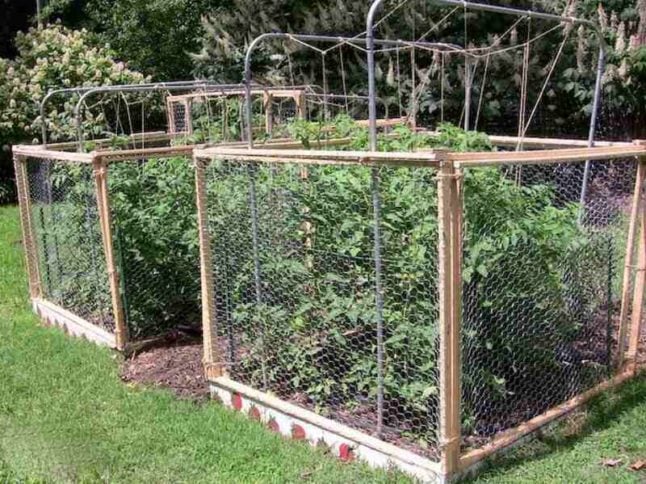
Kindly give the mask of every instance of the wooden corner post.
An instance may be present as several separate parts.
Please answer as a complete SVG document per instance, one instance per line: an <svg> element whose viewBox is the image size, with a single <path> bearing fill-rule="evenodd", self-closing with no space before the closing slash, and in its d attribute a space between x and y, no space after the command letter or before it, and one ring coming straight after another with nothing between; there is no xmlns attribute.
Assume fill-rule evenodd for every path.
<svg viewBox="0 0 646 484"><path fill-rule="evenodd" d="M15 154L13 155L15 172L15 176L21 223L24 250L28 276L29 291L31 299L42 297L42 289L40 280L37 249L31 216L31 204L26 157Z"/></svg>
<svg viewBox="0 0 646 484"><path fill-rule="evenodd" d="M646 288L646 207L644 203L643 184L642 180L641 205L640 203L636 223L639 223L639 236L637 240L637 265L635 268L635 274L632 303L630 329L628 333L628 347L625 362L629 367L626 369L635 375L637 370L637 355L643 322L643 310L644 292ZM638 173L640 173L643 179L646 174L646 157L640 157L639 162Z"/></svg>
<svg viewBox="0 0 646 484"><path fill-rule="evenodd" d="M460 454L461 428L461 361L460 352L462 283L461 279L462 253L462 197L461 172L455 168L453 161L441 160L438 178L439 274L440 374L440 411L439 440L441 452L441 466L444 479L448 481L458 471Z"/></svg>
<svg viewBox="0 0 646 484"><path fill-rule="evenodd" d="M206 175L206 168L208 161L194 155L196 194L200 256L200 267L203 337L203 363L207 379L216 378L224 375L223 367L218 357L215 339L217 335L216 324L214 284L212 252L210 241L210 233L208 225L208 205Z"/></svg>
<svg viewBox="0 0 646 484"><path fill-rule="evenodd" d="M266 91L263 94L263 104L265 115L265 133L271 137L273 130L273 96L270 92Z"/></svg>
<svg viewBox="0 0 646 484"><path fill-rule="evenodd" d="M643 194L644 182L646 175L646 165L642 158L638 162L627 236L624 267L621 297L621 307L620 311L618 335L617 339L618 343L617 353L616 357L617 369L622 370L627 356L626 349L626 335L628 331L628 318L631 311L631 296L630 291L633 279L634 270L635 242L638 226L641 222L642 215L644 211L643 200ZM635 291L639 281L639 272L635 280ZM640 318L641 314L633 315L631 319L634 321L636 317ZM641 313L641 303L639 303L637 308L638 312Z"/></svg>
<svg viewBox="0 0 646 484"><path fill-rule="evenodd" d="M99 157L94 157L93 164L95 180L96 198L105 257L106 266L108 277L115 328L116 348L121 351L125 350L129 339L119 281L120 276L115 263L111 215L108 191L108 167L104 160Z"/></svg>
<svg viewBox="0 0 646 484"><path fill-rule="evenodd" d="M304 91L301 91L294 95L294 99L296 106L296 110L298 119L302 120L306 120L306 99Z"/></svg>

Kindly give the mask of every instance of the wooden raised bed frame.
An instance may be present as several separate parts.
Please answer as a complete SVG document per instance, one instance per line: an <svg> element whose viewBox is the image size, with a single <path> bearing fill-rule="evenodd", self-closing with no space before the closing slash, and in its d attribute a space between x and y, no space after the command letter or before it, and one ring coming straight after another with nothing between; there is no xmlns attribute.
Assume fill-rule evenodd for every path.
<svg viewBox="0 0 646 484"><path fill-rule="evenodd" d="M205 302L203 317L205 339L215 332L216 326L212 279L212 262L206 225L205 166L214 159L311 165L424 166L438 170L439 262L440 345L440 459L437 463L415 454L413 466L394 457L388 445L375 445L374 438L355 431L349 436L346 428L310 412L230 380L214 346L205 341L205 371L214 395L232 399L223 403L239 410L245 409L269 425L278 416L292 425L307 424L324 428L331 436L331 444L337 453L341 441L360 450L358 455L374 465L395 465L423 480L439 482L448 482L473 471L484 460L572 411L593 397L622 383L637 374L636 356L643 315L643 292L646 285L646 208L644 204L644 178L646 174L646 144L641 142L627 143L603 143L591 148L581 146L584 142L577 140L532 139L524 145L539 149L533 151L456 153L441 151L405 153L322 151L268 147L251 149L227 146L195 149L194 158L197 169L198 199L198 214L202 244L202 297ZM618 371L614 376L583 393L499 435L482 447L465 452L461 452L460 391L461 369L460 363L462 202L461 167L530 164L548 164L624 158L636 158L637 173L630 215L621 298L620 341L627 339L627 348L620 343ZM490 137L495 144L514 145L518 139L510 137ZM250 411L245 405L261 405L261 413ZM360 452L367 445L371 452Z"/></svg>
<svg viewBox="0 0 646 484"><path fill-rule="evenodd" d="M205 371L215 393L224 392L265 406L265 415L287 415L304 425L311 424L338 438L346 439L345 443L369 449L356 455L372 456L373 463L394 463L424 479L445 481L471 470L486 458L573 410L592 397L623 382L637 373L636 356L643 315L643 292L646 285L646 212L643 193L646 174L646 144L642 142L628 143L600 143L594 148L582 147L583 141L533 138L524 140L525 145L535 151L454 153L439 150L413 153L395 153L303 150L300 143L288 139L272 140L251 151L240 142L208 148L203 146L168 146L112 151L99 142L97 150L87 153L73 152L77 144L65 143L43 146L16 146L13 150L30 294L34 308L46 322L59 325L69 332L124 351L137 346L129 340L121 305L119 278L113 255L108 191L106 187L106 177L110 163L128 159L158 156L193 156L196 168L197 206L201 252L201 274L203 309ZM205 162L218 157L229 159L308 164L423 166L439 170L440 239L439 250L441 353L442 378L440 427L441 459L437 463L416 455L411 464L409 452L404 457L380 441L356 431L349 432L341 426L293 405L287 408L285 403L229 380L210 341L216 324L212 293L212 263L209 250L204 173ZM626 348L621 344L619 372L613 377L582 394L498 436L481 448L462 453L460 449L460 353L459 340L461 292L461 230L462 204L461 167L521 164L546 164L632 158L637 158L638 168L630 215L621 298L620 334L627 342ZM44 299L40 279L26 168L28 158L91 165L95 175L95 188L116 330L114 336L98 330L90 323ZM165 142L177 137L161 133L152 133L132 137L136 140ZM513 147L517 138L491 136L493 144ZM346 144L348 139L321 141L321 146L331 147Z"/></svg>

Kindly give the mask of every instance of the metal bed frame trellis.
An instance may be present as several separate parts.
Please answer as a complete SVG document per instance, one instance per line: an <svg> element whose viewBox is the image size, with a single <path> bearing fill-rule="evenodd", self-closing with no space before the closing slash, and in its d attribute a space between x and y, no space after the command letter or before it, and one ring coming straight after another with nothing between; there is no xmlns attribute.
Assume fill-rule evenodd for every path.
<svg viewBox="0 0 646 484"><path fill-rule="evenodd" d="M646 230L643 185L646 168L646 149L641 141L634 144L595 142L596 123L600 105L602 76L605 68L605 41L598 26L588 20L455 0L438 0L437 3L496 13L581 25L592 28L599 38L599 51L588 141L571 140L527 139L527 146L557 149L509 153L449 153L437 151L426 154L378 153L375 69L375 44L410 45L410 42L381 40L374 37L374 20L383 0L374 0L367 17L366 38L273 33L260 35L249 45L245 59L247 150L218 147L195 150L198 211L202 265L202 288L206 373L213 386L213 392L239 410L243 410L274 425L277 419L286 425L281 431L288 434L305 426L316 435L323 433L342 456L349 448L375 464L394 463L424 479L447 481L471 469L483 459L569 412L593 396L626 380L636 373L635 359L641 326L646 242ZM439 272L440 312L440 461L436 463L414 456L330 420L239 383L228 377L214 337L218 325L213 304L213 264L207 218L206 168L213 159L261 165L265 163L290 163L308 165L351 165L372 166L372 196L377 354L378 381L377 404L378 421L376 435L381 433L383 405L383 289L381 279L381 207L378 166L387 165L432 167L438 171ZM615 376L512 429L507 430L482 447L465 453L461 449L461 344L460 340L462 285L462 169L467 167L572 163L585 163L579 199L584 206L592 161L633 157L638 159L636 179L628 229L619 323L619 371ZM369 152L349 152L265 149L254 148L251 126L251 55L254 47L264 39L291 39L303 41L341 43L365 43L368 63ZM261 278L258 255L258 229L255 178L250 178L250 210L252 221L255 287L258 294ZM516 145L525 141L524 132L520 137L492 137L492 143ZM638 225L642 226L636 267L634 256ZM623 348L626 333L630 334L626 353ZM631 303L631 288L633 275L635 280ZM438 47L442 44L424 43Z"/></svg>

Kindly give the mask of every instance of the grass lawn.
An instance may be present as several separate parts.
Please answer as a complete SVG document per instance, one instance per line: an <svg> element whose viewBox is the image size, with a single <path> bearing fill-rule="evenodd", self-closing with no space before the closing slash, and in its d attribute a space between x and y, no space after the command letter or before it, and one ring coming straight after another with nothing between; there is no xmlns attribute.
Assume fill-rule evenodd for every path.
<svg viewBox="0 0 646 484"><path fill-rule="evenodd" d="M70 339L57 330L40 327L28 306L17 208L0 206L0 482L295 482L407 482L400 474L373 471L359 464L346 465L303 444L287 441L267 431L258 424L213 404L198 405L177 399L165 391L138 388L123 384L118 377L119 358L110 351L79 340ZM639 458L646 459L646 377L622 386L621 391L596 399L587 410L574 416L541 439L519 448L497 463L496 469L482 473L479 482L646 482L646 471L634 472L627 467ZM600 462L606 459L622 459L616 467L604 467Z"/></svg>

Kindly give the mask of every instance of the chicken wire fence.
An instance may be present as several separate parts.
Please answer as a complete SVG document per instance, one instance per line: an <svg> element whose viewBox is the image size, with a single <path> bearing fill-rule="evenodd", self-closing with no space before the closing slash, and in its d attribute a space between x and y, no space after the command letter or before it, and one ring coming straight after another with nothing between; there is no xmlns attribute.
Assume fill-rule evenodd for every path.
<svg viewBox="0 0 646 484"><path fill-rule="evenodd" d="M436 191L435 170L381 167L376 171L360 166L307 166L295 164L259 164L223 160L210 163L204 177L207 194L208 218L213 265L213 285L217 330L212 343L232 378L311 409L356 428L410 445L420 444L431 451L437 441L438 396L438 326L428 322L437 320L436 199L430 195L414 200L419 195ZM380 254L373 252L375 203L379 204L382 223ZM370 195L374 182L380 185L378 202ZM384 300L377 301L376 284L380 285Z"/></svg>
<svg viewBox="0 0 646 484"><path fill-rule="evenodd" d="M633 158L592 161L587 166L587 191L581 204L585 162L480 166L466 164L453 175L460 187L462 229L451 236L460 237L459 274L457 297L461 323L442 327L442 278L447 277L441 261L442 208L437 165L424 167L345 165L320 159L301 162L268 155L205 155L196 155L205 233L203 244L208 303L213 307L211 336L205 341L207 356L227 377L436 461L447 449L446 406L458 408L458 437L462 456L623 372L630 328L620 333L620 308L624 295L633 292L623 281L637 164ZM443 330L457 337L461 359L444 352ZM459 364L457 390L447 382ZM637 272L629 264L631 279Z"/></svg>
<svg viewBox="0 0 646 484"><path fill-rule="evenodd" d="M199 248L196 228L194 171L187 153L179 151L171 155L126 157L111 163L84 163L44 159L25 159L29 191L29 211L34 242L33 253L38 269L39 297L112 334L123 328L123 339L116 344L123 349L126 344L161 337L176 329L197 331L201 325L200 314ZM98 202L100 173L104 174L107 229L101 220ZM107 263L109 249L111 262Z"/></svg>
<svg viewBox="0 0 646 484"><path fill-rule="evenodd" d="M585 163L516 165L494 168L466 168L464 176L464 215L462 283L463 299L462 341L462 431L465 447L477 447L502 431L515 427L590 389L618 372L619 344L619 317L626 245L636 171L635 159L590 162L587 194L584 205L580 203L585 169Z"/></svg>
<svg viewBox="0 0 646 484"><path fill-rule="evenodd" d="M52 159L27 159L25 163L29 190L29 208L34 236L34 251L36 256L42 297L79 316L97 326L112 332L115 327L97 203L93 169L91 165L80 165Z"/></svg>

